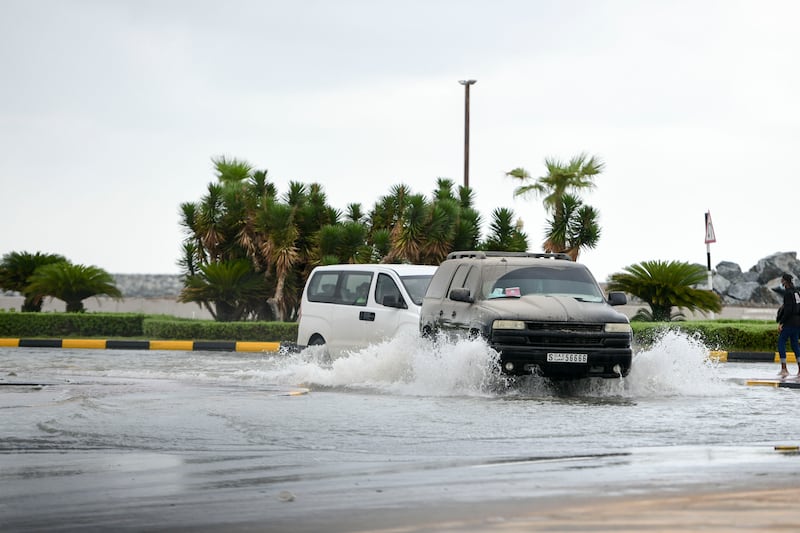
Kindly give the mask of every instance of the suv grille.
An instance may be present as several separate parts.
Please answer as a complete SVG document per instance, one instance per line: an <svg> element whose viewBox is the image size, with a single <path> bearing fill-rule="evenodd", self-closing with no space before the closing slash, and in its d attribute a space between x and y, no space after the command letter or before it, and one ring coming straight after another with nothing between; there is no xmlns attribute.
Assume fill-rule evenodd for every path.
<svg viewBox="0 0 800 533"><path fill-rule="evenodd" d="M526 329L517 331L507 330L493 332L493 342L499 344L537 346L543 348L567 347L600 348L614 343L604 331L604 324L599 324L526 322ZM627 336L623 342L627 344Z"/></svg>
<svg viewBox="0 0 800 533"><path fill-rule="evenodd" d="M602 332L605 325L601 324L560 323L525 322L527 331L546 332L578 333L589 332Z"/></svg>

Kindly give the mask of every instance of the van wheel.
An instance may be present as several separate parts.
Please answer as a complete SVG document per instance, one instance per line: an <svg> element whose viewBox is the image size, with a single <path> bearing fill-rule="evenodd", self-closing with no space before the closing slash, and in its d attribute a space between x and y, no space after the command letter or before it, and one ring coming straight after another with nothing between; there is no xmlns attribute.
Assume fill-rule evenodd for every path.
<svg viewBox="0 0 800 533"><path fill-rule="evenodd" d="M318 334L314 334L309 340L308 345L311 346L318 346L323 345L325 344L325 340L322 336Z"/></svg>
<svg viewBox="0 0 800 533"><path fill-rule="evenodd" d="M308 346L323 346L326 344L325 340L320 334L315 334L309 339ZM321 351L319 362L323 364L329 364L331 361L330 355L326 348Z"/></svg>

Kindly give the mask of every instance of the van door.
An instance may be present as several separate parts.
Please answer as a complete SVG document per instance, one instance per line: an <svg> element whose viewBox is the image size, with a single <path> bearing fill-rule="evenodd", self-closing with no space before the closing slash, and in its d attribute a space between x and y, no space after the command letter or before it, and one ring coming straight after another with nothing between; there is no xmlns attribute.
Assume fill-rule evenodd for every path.
<svg viewBox="0 0 800 533"><path fill-rule="evenodd" d="M356 349L366 346L369 342L367 330L375 319L375 313L368 305L368 295L373 279L373 273L366 271L341 271L336 289L331 317L332 332L330 341L328 342L331 353L340 353L346 350Z"/></svg>
<svg viewBox="0 0 800 533"><path fill-rule="evenodd" d="M418 315L413 311L409 310L409 297L402 291L398 280L386 273L378 273L375 290L372 295L371 308L375 314L375 319L373 323L367 326L367 334L373 342L378 342L396 335L400 328L405 326L408 322L412 323L414 330L418 329Z"/></svg>

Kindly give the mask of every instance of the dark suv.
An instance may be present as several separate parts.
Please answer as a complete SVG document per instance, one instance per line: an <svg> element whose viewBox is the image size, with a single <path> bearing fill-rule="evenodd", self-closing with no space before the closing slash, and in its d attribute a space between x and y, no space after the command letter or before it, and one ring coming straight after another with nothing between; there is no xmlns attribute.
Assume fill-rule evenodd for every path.
<svg viewBox="0 0 800 533"><path fill-rule="evenodd" d="M632 332L628 318L610 306L627 304L625 293L610 292L607 300L591 273L584 265L574 262L565 254L551 254L466 251L450 253L434 274L422 304L420 319L421 334L428 336L439 331L484 338L500 353L500 366L504 372L516 375L536 373L555 379L576 379L588 377L617 378L629 374L632 358Z"/></svg>

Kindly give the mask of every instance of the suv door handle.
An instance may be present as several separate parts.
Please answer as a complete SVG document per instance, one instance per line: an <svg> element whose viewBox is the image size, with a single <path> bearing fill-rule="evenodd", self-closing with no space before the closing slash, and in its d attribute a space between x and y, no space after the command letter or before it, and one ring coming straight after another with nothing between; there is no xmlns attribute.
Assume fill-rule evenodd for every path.
<svg viewBox="0 0 800 533"><path fill-rule="evenodd" d="M359 320L368 321L374 321L375 319L375 313L373 312L367 312L363 311L359 313Z"/></svg>

